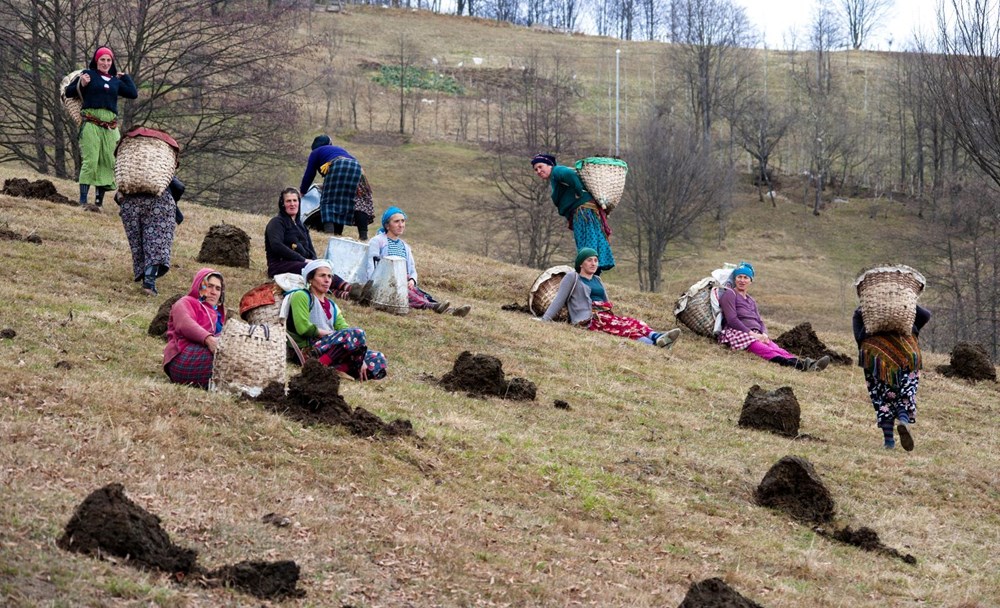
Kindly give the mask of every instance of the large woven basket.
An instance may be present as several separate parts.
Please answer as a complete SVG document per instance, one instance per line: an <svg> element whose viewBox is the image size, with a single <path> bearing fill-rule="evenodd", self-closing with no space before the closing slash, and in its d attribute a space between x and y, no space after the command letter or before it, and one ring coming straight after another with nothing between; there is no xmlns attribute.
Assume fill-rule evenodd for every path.
<svg viewBox="0 0 1000 608"><path fill-rule="evenodd" d="M116 150L115 177L119 191L124 194L146 194L159 195L166 189L175 174L178 164L178 150L169 135L151 129L137 128L130 131L121 139Z"/></svg>
<svg viewBox="0 0 1000 608"><path fill-rule="evenodd" d="M557 294L561 281L566 274L573 272L573 268L565 265L551 267L544 271L538 276L529 290L528 301L529 308L535 316L542 317ZM564 322L568 320L568 312L564 306L554 320Z"/></svg>
<svg viewBox="0 0 1000 608"><path fill-rule="evenodd" d="M256 325L268 324L280 325L279 316L281 300L278 296L283 292L272 280L251 289L240 298L239 316L251 324Z"/></svg>
<svg viewBox="0 0 1000 608"><path fill-rule="evenodd" d="M212 377L209 385L211 390L234 393L245 393L256 397L271 381L285 384L286 338L285 332L280 326L258 325L250 325L238 319L229 319L223 328L214 357Z"/></svg>
<svg viewBox="0 0 1000 608"><path fill-rule="evenodd" d="M66 75L60 83L59 88L60 99L66 111L78 127L82 122L81 112L83 105L82 100L78 98L70 98L65 95L65 89L72 81L83 73L83 70L77 70Z"/></svg>
<svg viewBox="0 0 1000 608"><path fill-rule="evenodd" d="M687 298L686 304L681 311L675 313L676 319L697 334L707 337L714 337L715 317L712 310L711 301L711 291L713 286L709 284L698 291L692 296Z"/></svg>
<svg viewBox="0 0 1000 608"><path fill-rule="evenodd" d="M884 332L894 332L909 335L915 320L917 299L927 283L925 277L913 268L903 265L880 265L864 270L856 280L855 285L860 301L865 330L869 334Z"/></svg>
<svg viewBox="0 0 1000 608"><path fill-rule="evenodd" d="M609 213L618 205L624 192L625 180L628 170L627 163L620 159L609 157L589 157L577 161L575 167L584 185L598 203Z"/></svg>

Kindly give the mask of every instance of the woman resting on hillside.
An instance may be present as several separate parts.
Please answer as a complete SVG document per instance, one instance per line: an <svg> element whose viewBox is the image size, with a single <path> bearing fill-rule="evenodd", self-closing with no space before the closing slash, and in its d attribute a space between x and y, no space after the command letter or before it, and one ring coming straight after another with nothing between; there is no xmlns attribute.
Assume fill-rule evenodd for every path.
<svg viewBox="0 0 1000 608"><path fill-rule="evenodd" d="M321 193L320 214L324 232L342 236L345 225L356 225L360 241L368 240L368 225L374 220L374 211L370 188L358 160L342 147L332 145L330 137L321 134L314 139L300 186L300 192L307 192L317 173L324 177Z"/></svg>
<svg viewBox="0 0 1000 608"><path fill-rule="evenodd" d="M280 191L278 202L278 212L267 224L264 238L268 277L273 278L276 274L289 273L299 273L310 262L317 258L308 229L302 224L300 210L300 195L298 190L290 187ZM371 281L366 284L350 284L334 273L331 285L333 295L346 299L363 302L369 300L371 295Z"/></svg>
<svg viewBox="0 0 1000 608"><path fill-rule="evenodd" d="M801 371L820 371L826 368L830 361L830 356L824 356L818 360L807 358L800 358L777 345L769 337L755 301L747 292L755 274L753 266L746 262L741 262L733 271L727 284L728 289L722 290L719 301L723 316L723 328L718 337L718 341L734 350L746 350L760 357L784 366L790 366Z"/></svg>
<svg viewBox="0 0 1000 608"><path fill-rule="evenodd" d="M654 331L645 323L637 319L615 315L611 312L613 306L607 295L603 282L596 274L599 264L598 252L593 249L583 248L578 252L575 262L576 272L567 273L563 278L556 296L540 320L545 321L553 321L565 305L568 310L570 323L595 331L599 331L635 340L647 344L670 348L682 332L678 327L665 332Z"/></svg>
<svg viewBox="0 0 1000 608"><path fill-rule="evenodd" d="M931 311L918 305L911 336L893 331L868 335L865 329L863 313L860 307L855 310L853 317L853 330L859 349L858 365L863 368L867 388L875 411L877 425L883 431L884 448L892 450L895 446L893 427L896 421L901 445L905 451L914 450L914 441L908 425L916 423L916 395L919 383L919 371L922 366L918 337L921 329L931 319Z"/></svg>
<svg viewBox="0 0 1000 608"><path fill-rule="evenodd" d="M114 173L115 161L115 150L120 137L117 118L119 97L135 100L138 96L137 87L128 74L118 72L111 49L101 46L95 53L87 69L69 83L64 92L67 98L79 98L82 102L81 114L83 122L79 131L81 162L79 177L81 206L86 205L90 186L96 186L96 206L102 206L105 192L117 189Z"/></svg>
<svg viewBox="0 0 1000 608"><path fill-rule="evenodd" d="M432 296L417 286L417 275L414 258L410 247L401 237L405 230L407 216L400 208L392 206L385 211L381 219L382 227L369 243L367 255L367 277L374 277L375 268L379 261L388 256L403 257L406 261L409 307L416 309L431 309L438 313L449 313L455 316L464 317L471 311L471 306L465 305L455 308L450 308L450 301L439 302Z"/></svg>
<svg viewBox="0 0 1000 608"><path fill-rule="evenodd" d="M350 326L337 305L327 296L333 277L332 266L328 260L318 259L307 263L301 273L307 284L307 289L298 289L286 295L282 305L281 316L287 319L286 326L289 332L306 357L317 359L324 365L345 373L360 381L385 378L387 362L382 353L367 349L365 330Z"/></svg>
<svg viewBox="0 0 1000 608"><path fill-rule="evenodd" d="M592 196L584 187L576 170L570 167L558 165L554 156L546 154L538 154L531 159L532 168L541 179L550 181L551 187L551 198L560 215L568 220L569 229L573 231L577 250L588 248L595 250L599 259L598 275L603 271L614 268L615 262L609 241L611 233L604 210L594 201Z"/></svg>
<svg viewBox="0 0 1000 608"><path fill-rule="evenodd" d="M214 356L225 319L224 296L224 280L221 274L210 268L203 268L196 273L188 294L180 298L171 308L166 336L167 342L163 356L164 370L172 382L207 388L212 374Z"/></svg>

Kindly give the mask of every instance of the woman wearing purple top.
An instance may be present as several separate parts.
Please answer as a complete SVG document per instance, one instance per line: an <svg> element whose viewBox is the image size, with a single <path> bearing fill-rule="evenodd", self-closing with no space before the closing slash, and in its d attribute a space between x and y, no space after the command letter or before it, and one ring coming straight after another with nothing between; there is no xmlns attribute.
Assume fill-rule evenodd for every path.
<svg viewBox="0 0 1000 608"><path fill-rule="evenodd" d="M722 291L719 300L723 316L723 328L718 337L719 342L735 350L746 350L760 357L784 366L790 366L802 371L820 371L826 368L830 361L828 355L816 360L808 358L800 358L775 344L767 334L766 327L760 316L755 300L747 293L755 274L752 265L742 261L733 271L727 284L728 288Z"/></svg>
<svg viewBox="0 0 1000 608"><path fill-rule="evenodd" d="M332 145L331 140L327 135L319 135L314 140L300 186L300 192L307 193L317 173L323 176L323 183L321 192L320 211L323 231L341 236L345 225L355 225L358 229L360 241L368 241L368 225L373 222L374 212L370 188L358 160L342 147Z"/></svg>

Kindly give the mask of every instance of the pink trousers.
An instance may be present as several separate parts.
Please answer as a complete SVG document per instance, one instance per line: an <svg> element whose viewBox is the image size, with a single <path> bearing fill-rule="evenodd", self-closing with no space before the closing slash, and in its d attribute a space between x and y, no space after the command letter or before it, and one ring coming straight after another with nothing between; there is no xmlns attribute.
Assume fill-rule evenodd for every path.
<svg viewBox="0 0 1000 608"><path fill-rule="evenodd" d="M767 360L770 360L778 356L786 358L795 359L796 355L790 353L782 348L772 341L766 344L758 340L753 340L747 351Z"/></svg>

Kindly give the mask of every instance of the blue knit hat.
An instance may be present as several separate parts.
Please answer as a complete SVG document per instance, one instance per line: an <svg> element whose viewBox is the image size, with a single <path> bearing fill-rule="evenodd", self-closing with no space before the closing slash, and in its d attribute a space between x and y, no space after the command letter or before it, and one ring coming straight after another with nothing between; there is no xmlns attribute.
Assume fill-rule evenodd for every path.
<svg viewBox="0 0 1000 608"><path fill-rule="evenodd" d="M391 206L386 209L381 218L381 227L378 232L381 233L385 233L386 231L385 227L393 215L398 214L402 214L405 220L407 216L403 210L396 206Z"/></svg>
<svg viewBox="0 0 1000 608"><path fill-rule="evenodd" d="M583 248L579 250L575 260L575 269L578 273L580 271L582 264L587 258L594 257L598 257L598 253L595 249L591 248Z"/></svg>
<svg viewBox="0 0 1000 608"><path fill-rule="evenodd" d="M732 272L730 276L730 281L735 281L735 278L740 275L746 275L753 281L755 273L753 267L749 262L741 261L737 267Z"/></svg>

